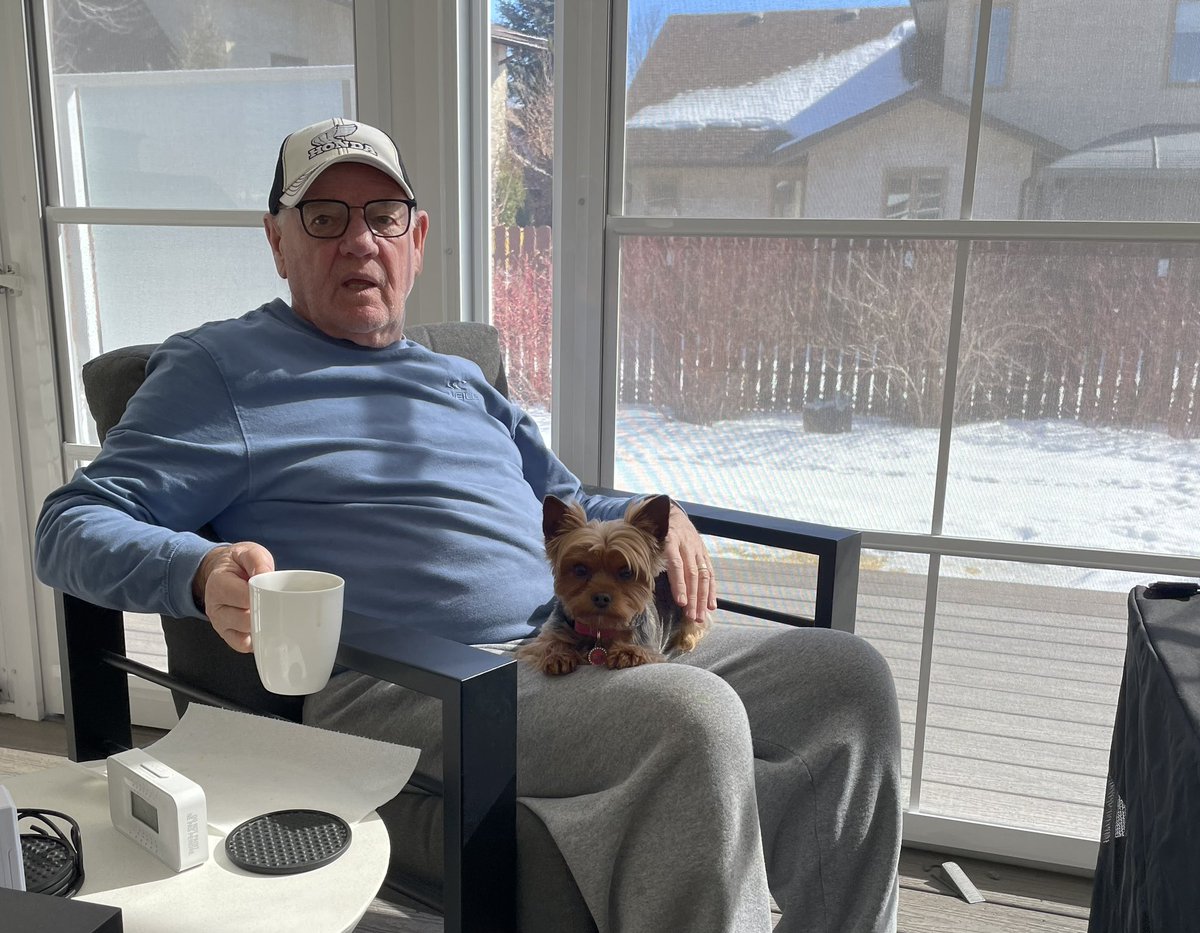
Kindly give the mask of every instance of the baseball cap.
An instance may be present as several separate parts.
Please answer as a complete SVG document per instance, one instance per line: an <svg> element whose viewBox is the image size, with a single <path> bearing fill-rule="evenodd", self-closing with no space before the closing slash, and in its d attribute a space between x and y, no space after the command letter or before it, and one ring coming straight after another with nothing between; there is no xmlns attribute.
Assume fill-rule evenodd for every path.
<svg viewBox="0 0 1200 933"><path fill-rule="evenodd" d="M373 166L394 179L401 187L408 198L416 200L413 189L396 144L385 132L364 123L343 118L332 118L311 125L289 134L282 143L269 200L269 212L276 215L281 207L292 207L299 201L312 183L327 167L340 162L357 162Z"/></svg>

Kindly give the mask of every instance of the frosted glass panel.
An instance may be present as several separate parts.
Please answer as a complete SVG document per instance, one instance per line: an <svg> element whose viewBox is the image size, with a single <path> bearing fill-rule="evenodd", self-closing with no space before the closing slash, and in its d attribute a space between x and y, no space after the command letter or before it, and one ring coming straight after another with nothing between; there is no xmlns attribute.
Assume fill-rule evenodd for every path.
<svg viewBox="0 0 1200 933"><path fill-rule="evenodd" d="M160 342L169 335L210 321L236 317L275 297L289 295L286 282L278 278L263 230L254 228L83 226L60 227L60 244L62 252L78 421L87 431L75 440L95 443L91 420L83 401L78 366L102 352L124 346Z"/></svg>
<svg viewBox="0 0 1200 933"><path fill-rule="evenodd" d="M172 0L156 3L86 4L73 0L55 0L50 5L54 100L63 205L72 206L265 209L279 146L286 132L327 117L354 115L353 14L350 4L324 3L282 6L279 2L197 3Z"/></svg>

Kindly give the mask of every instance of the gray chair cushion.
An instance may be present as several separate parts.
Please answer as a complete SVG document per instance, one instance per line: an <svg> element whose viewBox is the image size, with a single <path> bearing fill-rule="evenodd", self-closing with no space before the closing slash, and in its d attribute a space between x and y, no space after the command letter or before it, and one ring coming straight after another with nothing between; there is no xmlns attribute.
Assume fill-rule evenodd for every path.
<svg viewBox="0 0 1200 933"><path fill-rule="evenodd" d="M155 343L125 347L107 352L85 363L81 368L86 400L97 427L99 440L102 444L108 432L120 419L130 398L145 379L146 362L153 351L158 347Z"/></svg>
<svg viewBox="0 0 1200 933"><path fill-rule="evenodd" d="M508 386L498 331L491 325L472 322L448 322L425 325L411 325L404 328L406 337L438 353L462 357L475 362L480 368L485 378L504 396L508 397Z"/></svg>

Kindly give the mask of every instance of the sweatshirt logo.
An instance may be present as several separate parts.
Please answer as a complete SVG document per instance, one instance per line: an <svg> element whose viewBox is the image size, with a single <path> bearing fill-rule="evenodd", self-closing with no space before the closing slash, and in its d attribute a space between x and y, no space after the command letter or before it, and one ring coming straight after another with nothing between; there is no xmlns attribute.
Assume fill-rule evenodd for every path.
<svg viewBox="0 0 1200 933"><path fill-rule="evenodd" d="M477 401L481 400L481 396L472 389L469 383L466 380L455 379L448 381L449 394L456 399L463 401Z"/></svg>
<svg viewBox="0 0 1200 933"><path fill-rule="evenodd" d="M307 154L310 160L324 153L340 149L358 150L374 155L378 155L377 150L370 145L349 138L358 131L358 125L354 123L346 123L337 125L312 138L310 142L311 147Z"/></svg>

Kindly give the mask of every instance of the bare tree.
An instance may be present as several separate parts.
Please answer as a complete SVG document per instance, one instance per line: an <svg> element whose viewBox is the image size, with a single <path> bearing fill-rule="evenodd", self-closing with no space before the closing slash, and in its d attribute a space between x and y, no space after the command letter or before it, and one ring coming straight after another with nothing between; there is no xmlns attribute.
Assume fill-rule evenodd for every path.
<svg viewBox="0 0 1200 933"><path fill-rule="evenodd" d="M550 223L554 141L554 63L551 49L554 31L554 0L498 0L497 11L501 21L523 35L545 41L542 47L524 46L513 48L506 62L508 81L508 100L509 156L522 168L526 198L521 214L525 223L543 225Z"/></svg>
<svg viewBox="0 0 1200 933"><path fill-rule="evenodd" d="M228 65L230 56L230 45L222 35L215 22L210 3L206 0L193 6L191 24L181 37L179 52L179 67L183 69L213 69L222 68Z"/></svg>
<svg viewBox="0 0 1200 933"><path fill-rule="evenodd" d="M872 400L871 409L917 426L936 427L941 421L956 252L949 244L930 241L894 241L879 245L866 244L844 252L844 273L833 278L832 290L837 312L825 321L827 337L859 355L859 366L871 376L871 392L883 394L882 405ZM974 254L969 270L964 319L958 352L954 413L957 421L1025 414L1031 407L1031 379L1043 372L1047 353L1063 347L1067 338L1056 325L1051 276L1045 266L1027 262L1010 262L1007 254Z"/></svg>
<svg viewBox="0 0 1200 933"><path fill-rule="evenodd" d="M53 0L50 8L54 69L56 73L76 73L84 71L136 70L163 66L164 43L155 42L154 38L161 37L161 31L142 0ZM139 46L138 57L131 60L133 50Z"/></svg>

